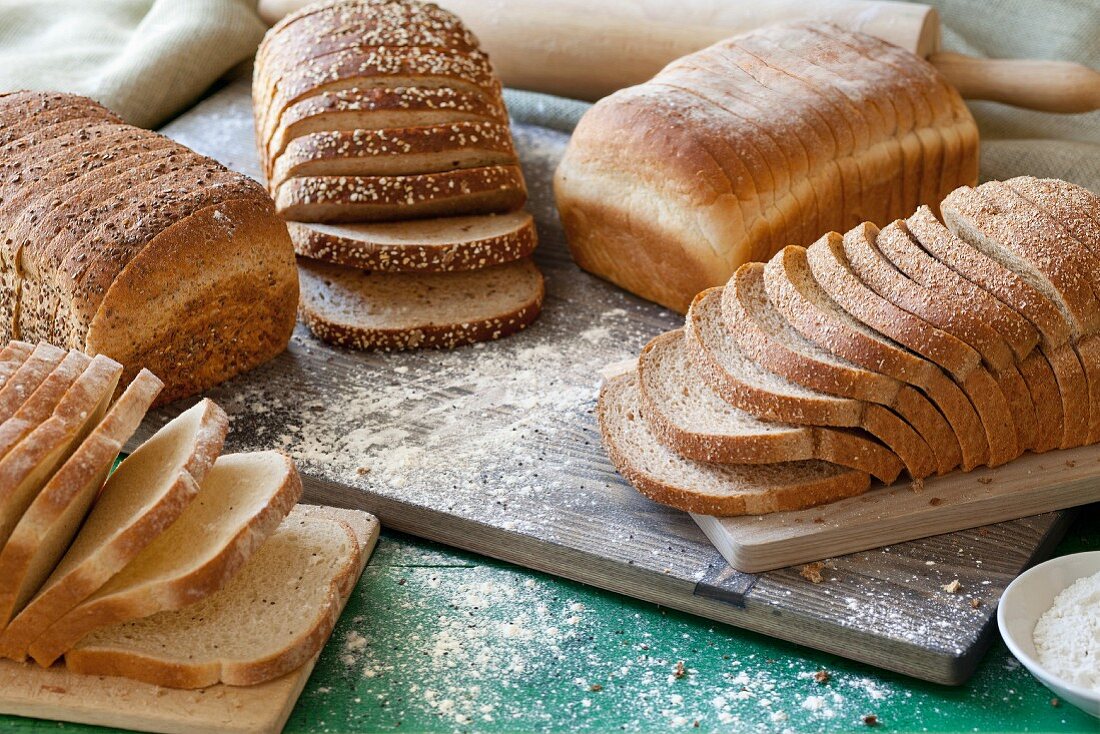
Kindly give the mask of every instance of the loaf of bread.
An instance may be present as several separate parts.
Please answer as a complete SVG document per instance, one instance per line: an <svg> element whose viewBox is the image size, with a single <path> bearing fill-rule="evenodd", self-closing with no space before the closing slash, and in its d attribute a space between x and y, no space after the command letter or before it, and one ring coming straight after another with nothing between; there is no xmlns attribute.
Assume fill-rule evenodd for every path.
<svg viewBox="0 0 1100 734"><path fill-rule="evenodd" d="M1066 182L1021 178L956 189L942 200L943 225L927 206L880 229L866 221L844 234L828 233L808 247L788 246L763 263L745 263L723 287L702 291L691 304L684 329L658 336L643 351L636 373L607 384L600 400L601 428L613 463L643 494L680 509L715 514L740 514L802 508L866 490L872 477L889 485L903 468L916 481L952 470L1001 465L1023 454L1096 443L1100 411L1100 197ZM791 466L789 477L774 467ZM868 481L850 479L854 470ZM804 490L791 486L796 475Z"/></svg>
<svg viewBox="0 0 1100 734"><path fill-rule="evenodd" d="M743 262L766 259L786 245L807 245L825 230L843 231L865 220L882 223L907 215L923 203L934 208L948 191L977 182L978 129L959 95L929 63L888 43L826 24L795 24L769 27L719 43L671 63L648 83L616 92L591 108L578 124L555 177L555 193L571 250L579 266L637 294L683 313L700 290L723 284Z"/></svg>
<svg viewBox="0 0 1100 734"><path fill-rule="evenodd" d="M298 282L288 233L264 190L254 182L158 134L123 124L92 100L65 94L21 92L0 97L0 167L0 336L42 342L110 357L125 366L125 383L145 367L165 380L161 403L193 394L267 361L285 349L294 324Z"/></svg>
<svg viewBox="0 0 1100 734"><path fill-rule="evenodd" d="M9 415L0 421L0 655L19 661L29 657L46 667L62 656L75 672L127 676L163 686L204 687L221 682L248 686L281 676L312 660L326 640L361 571L377 532L377 521L364 513L318 508L294 511L303 486L291 459L275 451L220 456L229 424L226 413L206 399L167 424L108 476L124 444L137 429L164 383L145 369L113 400L122 366L107 357L14 342L0 352L0 390L11 394Z"/></svg>

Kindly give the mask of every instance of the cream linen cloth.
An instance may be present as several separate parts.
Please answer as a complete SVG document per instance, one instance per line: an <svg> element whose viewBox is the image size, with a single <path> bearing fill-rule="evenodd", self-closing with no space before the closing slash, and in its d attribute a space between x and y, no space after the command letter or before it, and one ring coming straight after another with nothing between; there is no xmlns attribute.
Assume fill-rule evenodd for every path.
<svg viewBox="0 0 1100 734"><path fill-rule="evenodd" d="M209 86L234 65L252 56L266 28L254 11L255 1L243 0L0 0L0 91L24 89L69 91L92 97L122 116L127 122L144 127L156 127L197 100Z"/></svg>

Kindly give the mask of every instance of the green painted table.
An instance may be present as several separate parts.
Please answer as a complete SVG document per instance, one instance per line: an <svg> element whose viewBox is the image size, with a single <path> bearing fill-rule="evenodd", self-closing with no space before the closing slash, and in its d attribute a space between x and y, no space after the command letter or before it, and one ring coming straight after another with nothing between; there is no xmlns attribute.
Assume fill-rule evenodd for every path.
<svg viewBox="0 0 1100 734"><path fill-rule="evenodd" d="M861 731L1098 732L1100 722L1057 700L1019 665L998 641L967 686L948 688L903 677L623 597L400 535L385 533L287 728L287 732L626 731L713 730L738 731ZM1057 552L1061 553L1100 549L1100 505L1083 511ZM99 731L92 728L0 716L0 732ZM862 720L869 714L878 718L872 730Z"/></svg>

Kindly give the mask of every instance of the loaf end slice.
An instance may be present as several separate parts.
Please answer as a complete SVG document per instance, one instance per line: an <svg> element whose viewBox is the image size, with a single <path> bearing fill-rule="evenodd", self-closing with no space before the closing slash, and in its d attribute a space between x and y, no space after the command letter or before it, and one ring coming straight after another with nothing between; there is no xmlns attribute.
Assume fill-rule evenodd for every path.
<svg viewBox="0 0 1100 734"><path fill-rule="evenodd" d="M325 644L361 573L377 537L378 522L363 512L345 511L337 515L329 509L298 506L226 587L196 604L92 632L64 655L67 667L75 672L96 675L121 675L157 685L179 688L199 688L221 683L228 685L253 685L277 678L309 662Z"/></svg>

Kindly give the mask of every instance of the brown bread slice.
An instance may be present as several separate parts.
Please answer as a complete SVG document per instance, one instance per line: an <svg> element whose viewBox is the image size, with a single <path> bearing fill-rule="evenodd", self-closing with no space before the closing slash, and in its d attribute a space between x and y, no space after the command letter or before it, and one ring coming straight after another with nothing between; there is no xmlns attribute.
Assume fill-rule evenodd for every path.
<svg viewBox="0 0 1100 734"><path fill-rule="evenodd" d="M120 118L101 105L85 97L68 93L22 91L7 95L0 102L0 146L6 146L19 140L29 133L41 131L48 126L75 120L84 121L106 121L121 122Z"/></svg>
<svg viewBox="0 0 1100 734"><path fill-rule="evenodd" d="M988 461L989 449L982 424L969 400L959 387L936 366L862 323L834 302L815 280L808 264L805 247L786 247L765 265L765 283L770 300L799 332L822 347L867 369L884 373L921 389L938 408L950 424L960 445L963 469L967 471Z"/></svg>
<svg viewBox="0 0 1100 734"><path fill-rule="evenodd" d="M32 353L35 345L19 341L9 341L0 351L0 391Z"/></svg>
<svg viewBox="0 0 1100 734"><path fill-rule="evenodd" d="M200 484L220 453L228 428L228 418L222 409L209 400L203 400L165 426L127 458L111 476L74 541L43 586L28 604L0 634L0 655L16 660L24 660L30 646L45 630L101 587L177 519L199 491Z"/></svg>
<svg viewBox="0 0 1100 734"><path fill-rule="evenodd" d="M691 364L681 329L657 336L642 351L638 364L640 404L650 431L662 443L684 458L726 464L756 464L818 459L864 471L888 484L895 480L903 467L897 455L857 431L847 431L763 421L727 403L698 376Z"/></svg>
<svg viewBox="0 0 1100 734"><path fill-rule="evenodd" d="M66 392L48 419L33 429L0 460L0 547L5 544L27 508L48 481L98 423L106 411L122 372L122 365L99 354Z"/></svg>
<svg viewBox="0 0 1100 734"><path fill-rule="evenodd" d="M123 676L156 685L178 688L203 688L219 683L236 686L254 685L283 676L309 662L322 649L359 578L377 536L377 520L363 512L298 505L237 575L224 588L196 604L92 632L64 655L67 669L83 674ZM297 580L293 585L285 583L288 577Z"/></svg>
<svg viewBox="0 0 1100 734"><path fill-rule="evenodd" d="M137 429L163 385L151 372L141 371L94 429L46 484L25 512L0 553L0 630L25 606L49 575L71 543L125 443Z"/></svg>
<svg viewBox="0 0 1100 734"><path fill-rule="evenodd" d="M302 301L300 307L302 320L318 338L343 346L361 349L395 350L428 347L452 348L460 345L496 339L523 329L538 317L544 294L543 278L529 258L483 269L455 273L371 273L301 258L300 263Z"/></svg>
<svg viewBox="0 0 1100 734"><path fill-rule="evenodd" d="M42 342L36 346L31 354L24 360L4 383L0 391L0 421L6 422L12 418L61 362L66 356L66 351Z"/></svg>
<svg viewBox="0 0 1100 734"><path fill-rule="evenodd" d="M297 253L310 258L365 270L388 272L441 272L473 270L526 258L532 254L537 244L537 234L532 216L524 210L502 214L440 218L387 223L360 223L333 225L288 222L288 228Z"/></svg>
<svg viewBox="0 0 1100 734"><path fill-rule="evenodd" d="M274 194L277 210L285 218L296 221L321 222L387 221L439 216L455 216L505 212L521 208L526 200L526 187L519 165L466 169L442 173L398 176L332 176L292 178L280 184Z"/></svg>
<svg viewBox="0 0 1100 734"><path fill-rule="evenodd" d="M1032 452L1039 453L1059 448L1065 434L1065 420L1062 396L1056 376L1046 355L1042 349L1036 349L1020 362L1020 370L1036 410L1037 424L1037 440L1032 448Z"/></svg>
<svg viewBox="0 0 1100 734"><path fill-rule="evenodd" d="M0 458L5 456L28 434L47 421L72 385L90 364L91 358L79 352L70 351L56 366L12 416L0 423Z"/></svg>
<svg viewBox="0 0 1100 734"><path fill-rule="evenodd" d="M274 191L283 181L296 176L380 176L437 173L454 170L518 164L509 126L491 122L451 122L441 125L396 129L374 129L312 133L292 140L282 154L275 161L269 187Z"/></svg>
<svg viewBox="0 0 1100 734"><path fill-rule="evenodd" d="M487 121L507 124L508 118L501 101L487 99L480 94L448 88L412 87L339 90L308 97L287 107L269 144L260 148L265 172L270 172L272 162L283 152L290 141L308 134L321 132L400 128L437 125L455 122Z"/></svg>
<svg viewBox="0 0 1100 734"><path fill-rule="evenodd" d="M722 289L716 288L699 293L689 310L684 329L686 344L693 364L700 377L728 403L761 419L796 424L856 428L861 428L882 442L901 458L914 478L922 478L935 472L934 457L924 440L907 424L881 405L830 395L810 389L765 370L741 352L722 317Z"/></svg>
<svg viewBox="0 0 1100 734"><path fill-rule="evenodd" d="M649 430L639 407L640 398L636 373L628 373L608 381L602 386L597 411L605 447L616 470L642 494L657 502L688 512L722 516L758 514L808 507L863 493L870 486L868 474L820 461L810 461L756 465L733 465L711 464L684 459L662 445Z"/></svg>
<svg viewBox="0 0 1100 734"><path fill-rule="evenodd" d="M949 424L934 406L919 392L892 377L863 368L820 347L797 331L773 305L766 294L764 263L747 263L739 269L723 291L722 312L725 323L734 326L729 331L744 354L762 367L791 381L825 393L879 404L891 409L916 430L932 452L937 474L944 474L956 468L961 461L960 447ZM910 466L918 467L927 464L926 450L916 442L916 456L902 456Z"/></svg>
<svg viewBox="0 0 1100 734"><path fill-rule="evenodd" d="M843 236L836 233L827 234L807 249L807 261L813 276L835 303L866 325L947 371L964 391L978 413L984 427L989 448L988 465L998 466L1018 456L1022 450L1014 420L1005 397L994 379L981 364L980 356L966 344L884 299L863 283L853 270L846 252L862 246L877 236L878 228L866 222Z"/></svg>
<svg viewBox="0 0 1100 734"><path fill-rule="evenodd" d="M276 451L221 456L209 470L195 498L173 522L104 585L50 626L30 647L32 658L46 668L89 633L96 629L146 617L157 612L177 610L216 593L237 574L301 498L302 484L292 459Z"/></svg>

